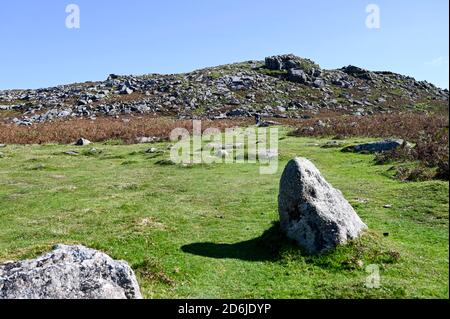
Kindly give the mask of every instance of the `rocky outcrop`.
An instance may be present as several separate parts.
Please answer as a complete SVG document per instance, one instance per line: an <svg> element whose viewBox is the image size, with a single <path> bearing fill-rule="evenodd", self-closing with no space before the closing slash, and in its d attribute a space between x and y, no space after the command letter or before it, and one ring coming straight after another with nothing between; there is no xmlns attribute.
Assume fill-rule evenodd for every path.
<svg viewBox="0 0 450 319"><path fill-rule="evenodd" d="M320 70L320 66L311 60L299 57L292 54L288 54L286 55L282 55L267 57L265 60L265 68L272 70L281 70L300 69L306 71L307 73L314 72L314 70Z"/></svg>
<svg viewBox="0 0 450 319"><path fill-rule="evenodd" d="M357 238L367 227L362 221L340 191L332 187L323 177L317 168L309 160L302 158L296 158L288 163L284 171L280 182L279 199L279 211L281 227L288 237L294 240L307 252L311 254L319 254L330 250L339 245L344 244L349 240Z"/></svg>
<svg viewBox="0 0 450 319"><path fill-rule="evenodd" d="M347 74L355 77L361 79L368 80L372 80L376 77L375 73L369 71L355 66L349 65L351 66L349 66L342 68L342 71Z"/></svg>
<svg viewBox="0 0 450 319"><path fill-rule="evenodd" d="M333 110L344 113L365 115L377 112L387 112L399 109L423 108L426 100L426 108L448 108L449 92L424 81L417 81L413 78L390 72L374 72L351 66L336 70L323 70L318 64L310 60L290 54L269 57L264 61L251 61L204 69L188 73L169 75L152 74L140 76L128 75L111 75L104 81L73 84L41 89L0 91L0 113L12 116L6 121L25 126L38 123L77 118L88 118L93 121L99 116L117 117L123 115L128 116L146 114L152 115L175 116L181 119L205 118L212 119L220 119L237 116L252 117L258 112L265 117L280 117L303 118L305 110L315 114L323 110ZM280 108L286 111L280 113Z"/></svg>
<svg viewBox="0 0 450 319"><path fill-rule="evenodd" d="M0 265L0 299L138 299L142 298L136 278L132 270L126 262L120 261L115 261L105 254L82 246L71 246L59 245L51 252L36 259L9 263Z"/></svg>

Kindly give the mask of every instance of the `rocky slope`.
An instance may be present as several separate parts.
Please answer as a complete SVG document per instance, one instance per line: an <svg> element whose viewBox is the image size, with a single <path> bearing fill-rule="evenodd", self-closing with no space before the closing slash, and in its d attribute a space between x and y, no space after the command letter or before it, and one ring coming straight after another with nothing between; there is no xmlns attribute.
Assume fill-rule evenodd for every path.
<svg viewBox="0 0 450 319"><path fill-rule="evenodd" d="M166 115L182 118L204 118L217 119L235 117L249 117L257 114L268 117L291 118L305 118L323 111L334 111L364 116L369 114L402 110L422 111L439 110L448 110L449 92L424 81L417 81L410 77L390 72L373 72L353 66L335 70L324 70L313 61L292 55L282 55L267 58L263 61L252 61L204 69L185 74L167 75L152 74L140 76L130 76L110 75L105 81L66 85L51 88L32 90L14 90L0 91L0 115L19 125L26 125L59 119L68 119L76 117L86 117L94 119L99 116L115 116L137 114Z"/></svg>

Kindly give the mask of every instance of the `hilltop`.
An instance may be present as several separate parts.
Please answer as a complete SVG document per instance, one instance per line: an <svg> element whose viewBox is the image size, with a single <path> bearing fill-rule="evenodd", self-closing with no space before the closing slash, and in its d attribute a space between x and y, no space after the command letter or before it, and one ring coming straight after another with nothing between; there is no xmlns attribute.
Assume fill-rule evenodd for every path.
<svg viewBox="0 0 450 319"><path fill-rule="evenodd" d="M250 61L208 68L187 73L170 75L150 74L140 76L111 74L105 81L80 83L33 90L12 90L0 91L0 115L8 122L23 125L52 121L59 119L86 118L94 119L101 116L112 116L147 114L157 116L169 116L181 119L203 118L208 119L221 119L241 117L252 117L258 114L266 117L300 119L309 118L322 112L336 112L360 116L400 111L423 112L448 112L449 93L447 89L441 89L425 81L416 81L414 78L386 71L370 71L354 66L347 66L340 69L325 70L313 61L289 54L269 57L262 61Z"/></svg>
<svg viewBox="0 0 450 319"><path fill-rule="evenodd" d="M109 76L106 80L34 90L0 91L0 262L26 260L50 251L55 244L81 245L103 252L115 260L125 260L135 273L144 298L448 298L449 188L448 91L409 77L389 72L374 72L352 66L326 71L313 61L291 55L281 55L265 59L215 67L177 75ZM291 242L281 230L278 197L283 168L295 157L308 158L329 183L339 190L369 229L365 235L321 256L309 255ZM226 140L226 128L238 126L250 129L257 127L253 117L264 117L263 124L277 124L277 172L261 175L260 168L266 164L259 151L256 164L249 160L238 163L240 149L250 159L249 137L242 147L225 143L214 156L218 159L234 159L233 163L224 162L176 164L171 157L174 146L169 138L175 127L194 132L192 118L202 118L201 129L214 128L224 133L219 137ZM381 287L369 290L368 276L375 265L379 271ZM374 154L362 146L382 144L396 147ZM192 147L189 157L208 148L212 141L205 137L198 148ZM258 150L266 146L257 137ZM317 194L312 187L311 196Z"/></svg>

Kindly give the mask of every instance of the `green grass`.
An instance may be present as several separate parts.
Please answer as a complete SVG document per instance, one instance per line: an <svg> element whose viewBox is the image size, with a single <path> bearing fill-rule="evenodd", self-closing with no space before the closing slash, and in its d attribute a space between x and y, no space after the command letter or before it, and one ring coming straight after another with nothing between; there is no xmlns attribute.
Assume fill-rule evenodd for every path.
<svg viewBox="0 0 450 319"><path fill-rule="evenodd" d="M212 78L210 79L216 80L222 77L222 73L215 71L213 72L212 72L208 75Z"/></svg>
<svg viewBox="0 0 450 319"><path fill-rule="evenodd" d="M387 172L391 165L375 165L371 155L341 153L339 149L320 147L329 140L287 137L280 140L280 166L276 175L260 175L258 164L223 164L179 166L167 164L168 153L146 154L149 145L117 145L110 143L78 148L58 145L26 146L9 146L1 150L5 157L0 158L0 262L34 257L49 250L56 243L82 244L105 252L114 258L128 261L135 270L145 298L448 298L448 206L449 183L438 181L405 183L392 179ZM332 184L341 190L371 230L364 237L324 256L308 256L284 239L277 227L277 198L279 178L287 161L296 156L304 156L312 160ZM365 288L366 268L370 263L380 267L381 287L377 289ZM79 156L64 155L69 150L78 150ZM156 144L164 151L168 145ZM382 208L387 204L393 205L391 209ZM88 152L92 147L97 149L96 153Z"/></svg>
<svg viewBox="0 0 450 319"><path fill-rule="evenodd" d="M265 68L260 68L258 71L262 74L270 76L283 76L288 74L288 71L286 70L273 70Z"/></svg>

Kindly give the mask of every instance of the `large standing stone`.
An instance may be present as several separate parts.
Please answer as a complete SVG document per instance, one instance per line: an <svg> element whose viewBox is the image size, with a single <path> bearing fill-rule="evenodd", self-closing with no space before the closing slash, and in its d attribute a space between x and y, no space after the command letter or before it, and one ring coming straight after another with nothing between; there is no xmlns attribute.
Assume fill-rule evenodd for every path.
<svg viewBox="0 0 450 319"><path fill-rule="evenodd" d="M135 275L127 263L122 261L115 261L105 254L82 246L71 246L59 245L51 252L36 259L0 265L0 299L141 299L141 293Z"/></svg>
<svg viewBox="0 0 450 319"><path fill-rule="evenodd" d="M322 176L317 168L309 160L302 158L297 158L288 162L281 179L279 197L279 212L282 230L286 233L288 237L294 240L310 254L322 253L359 236L367 227L362 221L340 191L332 187Z"/></svg>

